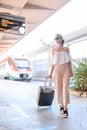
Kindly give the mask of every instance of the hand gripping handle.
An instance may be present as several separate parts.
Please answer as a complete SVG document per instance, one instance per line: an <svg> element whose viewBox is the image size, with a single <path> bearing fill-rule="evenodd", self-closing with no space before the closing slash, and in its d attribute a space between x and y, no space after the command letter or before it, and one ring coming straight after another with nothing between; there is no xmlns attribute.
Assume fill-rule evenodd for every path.
<svg viewBox="0 0 87 130"><path fill-rule="evenodd" d="M46 77L45 80L45 88L47 85L47 81L49 85L47 86L52 87L52 78Z"/></svg>

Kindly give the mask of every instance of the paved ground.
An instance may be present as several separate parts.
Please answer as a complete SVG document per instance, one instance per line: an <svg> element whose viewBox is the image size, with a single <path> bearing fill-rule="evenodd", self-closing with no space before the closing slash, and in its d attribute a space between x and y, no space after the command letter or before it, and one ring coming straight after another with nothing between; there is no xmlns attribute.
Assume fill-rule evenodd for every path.
<svg viewBox="0 0 87 130"><path fill-rule="evenodd" d="M83 98L71 95L70 96L71 100L71 104L69 106L69 118L66 119L62 118L62 117L59 111L59 107L56 100L56 96L55 96L52 107L50 108L42 108L38 109L37 103L36 101L38 89L39 86L45 84L42 82L37 81L25 82L14 81L4 80L0 80L0 130L87 130L87 98Z"/></svg>

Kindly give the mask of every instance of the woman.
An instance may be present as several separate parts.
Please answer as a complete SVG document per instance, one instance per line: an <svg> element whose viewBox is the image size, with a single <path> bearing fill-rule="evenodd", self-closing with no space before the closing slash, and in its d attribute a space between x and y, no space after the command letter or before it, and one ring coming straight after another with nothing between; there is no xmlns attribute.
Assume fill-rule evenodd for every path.
<svg viewBox="0 0 87 130"><path fill-rule="evenodd" d="M74 76L73 75L72 68L71 57L69 52L69 48L67 47L63 47L64 41L63 37L59 34L56 34L55 38L57 45L56 47L52 49L52 56L53 58L52 63L48 77L52 77L53 71L54 73L54 78L55 86L57 93L57 99L59 104L60 102L60 110L62 114L63 112L63 117L66 117L64 118L68 117L68 110L67 106L70 101L69 98L69 85L70 77Z"/></svg>

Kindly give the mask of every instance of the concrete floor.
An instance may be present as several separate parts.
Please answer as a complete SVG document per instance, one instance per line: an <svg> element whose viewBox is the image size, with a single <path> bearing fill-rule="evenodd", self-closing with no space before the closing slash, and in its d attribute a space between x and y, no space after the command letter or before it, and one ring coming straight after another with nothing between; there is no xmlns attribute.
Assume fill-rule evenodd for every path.
<svg viewBox="0 0 87 130"><path fill-rule="evenodd" d="M83 98L71 95L70 96L71 100L71 104L69 106L69 118L65 119L62 116L59 111L59 104L58 106L56 99L56 95L55 97L51 108L46 107L38 109L36 98L37 99L38 86L43 85L45 84L42 82L37 81L25 82L14 81L4 80L0 80L0 130L87 130L87 98Z"/></svg>

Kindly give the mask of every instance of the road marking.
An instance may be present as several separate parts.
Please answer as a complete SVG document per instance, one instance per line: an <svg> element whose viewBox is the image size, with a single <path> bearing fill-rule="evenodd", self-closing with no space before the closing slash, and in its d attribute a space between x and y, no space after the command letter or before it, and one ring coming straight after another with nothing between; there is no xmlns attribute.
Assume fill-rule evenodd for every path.
<svg viewBox="0 0 87 130"><path fill-rule="evenodd" d="M30 116L26 114L23 110L18 107L14 105L12 105L24 118L30 118Z"/></svg>

